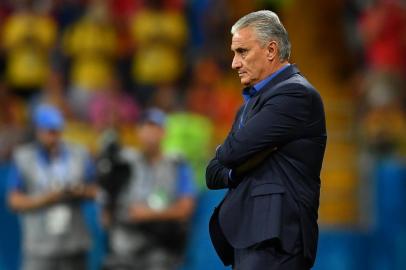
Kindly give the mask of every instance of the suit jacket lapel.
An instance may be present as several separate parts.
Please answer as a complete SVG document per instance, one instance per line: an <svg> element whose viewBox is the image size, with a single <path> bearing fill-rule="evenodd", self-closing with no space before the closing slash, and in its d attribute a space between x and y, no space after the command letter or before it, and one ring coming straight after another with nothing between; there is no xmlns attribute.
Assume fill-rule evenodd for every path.
<svg viewBox="0 0 406 270"><path fill-rule="evenodd" d="M267 83L259 93L261 95L265 92L269 91L271 89L276 85L281 82L287 80L287 79L295 74L300 73L299 69L297 68L295 64L292 64L284 70L270 81Z"/></svg>
<svg viewBox="0 0 406 270"><path fill-rule="evenodd" d="M271 91L274 87L274 86L290 77L295 74L300 72L296 66L295 64L291 64L291 65L279 74L269 82L256 94L248 101L247 109L246 107L245 112L243 120L243 125L254 115L257 113L256 106L260 103L261 97L263 97L265 93ZM238 120L241 116L241 115L237 118Z"/></svg>
<svg viewBox="0 0 406 270"><path fill-rule="evenodd" d="M247 104L246 113L245 122L252 117L252 115L256 112L255 108L258 104L260 100L261 95L256 95L250 99L248 106Z"/></svg>
<svg viewBox="0 0 406 270"><path fill-rule="evenodd" d="M249 102L246 112L246 116L244 120L244 124L249 119L257 112L256 107L260 102L261 97L263 97L266 92L272 91L273 88L279 83L286 80L288 78L295 74L299 73L300 72L296 66L295 64L291 64L291 65L279 74L264 86L262 90L260 90L257 94L253 96Z"/></svg>

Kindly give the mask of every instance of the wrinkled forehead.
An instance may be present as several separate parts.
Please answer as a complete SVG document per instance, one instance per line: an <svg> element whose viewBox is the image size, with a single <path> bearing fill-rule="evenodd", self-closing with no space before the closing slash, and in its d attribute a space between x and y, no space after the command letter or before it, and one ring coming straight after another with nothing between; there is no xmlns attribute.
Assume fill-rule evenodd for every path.
<svg viewBox="0 0 406 270"><path fill-rule="evenodd" d="M243 47L252 46L258 43L259 43L259 41L256 34L254 29L250 27L247 27L240 29L235 32L232 37L231 48L232 52L238 48Z"/></svg>

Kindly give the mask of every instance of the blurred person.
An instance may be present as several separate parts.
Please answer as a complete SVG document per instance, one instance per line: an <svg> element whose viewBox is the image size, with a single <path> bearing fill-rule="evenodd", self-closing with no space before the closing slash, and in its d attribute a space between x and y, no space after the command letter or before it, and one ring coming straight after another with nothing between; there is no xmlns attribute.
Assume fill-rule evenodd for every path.
<svg viewBox="0 0 406 270"><path fill-rule="evenodd" d="M18 144L24 141L29 133L27 129L27 109L24 100L20 97L12 93L12 92L4 81L0 79L0 163L9 161L11 157L12 149Z"/></svg>
<svg viewBox="0 0 406 270"><path fill-rule="evenodd" d="M231 49L234 55L231 67L238 71L241 84L245 86L243 92L244 104L238 112L231 130L224 142L217 147L215 156L208 165L206 173L207 186L211 189L229 189L225 198L215 210L210 221L210 234L215 249L225 265L232 265L233 269L242 270L260 269L281 270L310 269L315 261L318 235L318 226L317 222L320 190L320 172L326 144L326 134L324 110L320 95L314 88L300 73L297 67L289 62L290 51L291 47L287 32L275 12L263 10L248 14L238 20L231 29L232 37Z"/></svg>
<svg viewBox="0 0 406 270"><path fill-rule="evenodd" d="M29 97L34 93L38 92L45 82L49 73L50 65L50 61L49 57L51 50L55 43L57 32L57 26L55 22L48 14L49 10L46 5L44 9L39 2L26 0L24 1L16 1L15 4L18 9L6 19L3 26L1 39L2 43L1 45L5 51L6 55L6 79L12 89L17 93L25 97Z"/></svg>
<svg viewBox="0 0 406 270"><path fill-rule="evenodd" d="M99 91L93 95L89 102L88 111L88 118L96 130L101 131L111 128L118 128L125 125L128 126L133 124L138 118L140 109L135 100L122 89L121 82L117 76L115 76L107 82L107 84Z"/></svg>
<svg viewBox="0 0 406 270"><path fill-rule="evenodd" d="M135 47L131 70L133 80L136 86L137 97L143 105L147 104L154 93L155 85L169 84L176 83L183 73L185 65L184 50L187 44L187 39L188 29L184 13L180 10L166 8L164 0L145 1L145 8L135 13L131 20L130 25L131 33Z"/></svg>
<svg viewBox="0 0 406 270"><path fill-rule="evenodd" d="M404 105L405 100L404 89L406 85L404 79L396 74L388 72L381 72L377 71L366 76L363 97L363 111L360 111L360 123L359 127L361 132L361 144L367 147L369 153L380 157L389 156L395 154L399 154L406 142L406 113Z"/></svg>
<svg viewBox="0 0 406 270"><path fill-rule="evenodd" d="M76 91L78 96L76 101L80 102L80 100L89 96L91 92L103 88L112 77L115 66L117 47L117 38L116 31L110 17L107 0L91 0L84 15L73 24L67 27L63 34L63 51L70 60L71 64L69 72L72 86L72 91Z"/></svg>
<svg viewBox="0 0 406 270"><path fill-rule="evenodd" d="M81 202L95 197L97 190L92 182L94 177L94 169L87 153L84 149L65 143L60 139L63 131L64 120L61 114L55 107L48 105L41 105L35 111L33 119L36 130L36 141L16 148L14 155L14 164L9 176L8 187L8 203L12 210L20 213L23 236L23 269L31 270L86 269L86 255L90 246L90 239L81 210Z"/></svg>
<svg viewBox="0 0 406 270"><path fill-rule="evenodd" d="M402 77L406 75L406 4L400 0L375 0L371 6L364 11L359 20L359 27L362 40L364 44L365 56L368 68L375 70L387 71L399 73Z"/></svg>
<svg viewBox="0 0 406 270"><path fill-rule="evenodd" d="M111 217L110 234L110 243L111 253L106 262L106 269L126 269L139 270L177 269L181 261L188 222L193 212L195 201L195 188L191 169L181 158L163 154L161 145L164 137L166 116L163 112L157 109L149 109L145 114L138 128L140 147L137 151L126 147L121 153L123 159L131 165L131 175L127 184L122 187L117 197L116 208ZM115 182L119 179L110 179Z"/></svg>

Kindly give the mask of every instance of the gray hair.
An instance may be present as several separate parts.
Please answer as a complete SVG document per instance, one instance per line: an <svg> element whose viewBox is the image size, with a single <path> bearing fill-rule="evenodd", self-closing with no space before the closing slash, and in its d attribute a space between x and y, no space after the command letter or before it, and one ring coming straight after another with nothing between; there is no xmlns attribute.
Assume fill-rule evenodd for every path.
<svg viewBox="0 0 406 270"><path fill-rule="evenodd" d="M241 18L232 26L231 31L232 36L239 30L246 27L253 27L256 33L259 40L264 47L270 40L276 41L279 49L279 56L280 60L288 60L290 56L291 46L287 32L283 25L280 21L276 13L268 10L262 10L247 14Z"/></svg>

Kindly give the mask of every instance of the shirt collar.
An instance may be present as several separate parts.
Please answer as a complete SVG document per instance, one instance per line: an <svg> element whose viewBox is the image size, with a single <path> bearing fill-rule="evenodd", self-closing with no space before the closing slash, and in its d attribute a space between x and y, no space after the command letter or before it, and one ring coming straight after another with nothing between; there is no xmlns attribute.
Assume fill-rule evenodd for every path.
<svg viewBox="0 0 406 270"><path fill-rule="evenodd" d="M290 64L287 64L275 72L264 79L257 83L253 86L244 88L243 93L244 100L247 101L254 95L258 92L269 82L279 74L290 66Z"/></svg>

